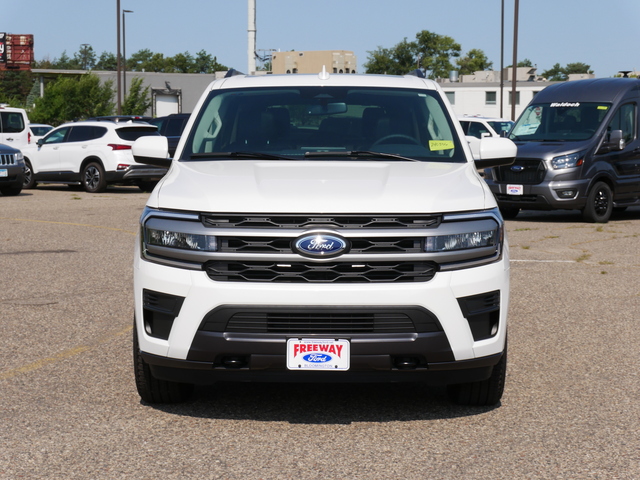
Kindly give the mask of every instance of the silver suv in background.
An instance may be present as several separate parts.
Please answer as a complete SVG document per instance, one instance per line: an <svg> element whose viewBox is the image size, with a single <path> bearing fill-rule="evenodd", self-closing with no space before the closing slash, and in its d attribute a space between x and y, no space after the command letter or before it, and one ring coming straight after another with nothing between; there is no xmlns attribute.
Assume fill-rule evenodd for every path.
<svg viewBox="0 0 640 480"><path fill-rule="evenodd" d="M136 163L130 150L133 142L142 136L159 135L156 127L145 122L126 121L122 122L105 119L100 120L76 122L64 124L52 130L35 144L24 147L25 165L24 188L34 188L39 182L50 183L80 184L87 192L94 193L104 191L108 184L134 184L144 191L150 191L166 172L165 168Z"/></svg>

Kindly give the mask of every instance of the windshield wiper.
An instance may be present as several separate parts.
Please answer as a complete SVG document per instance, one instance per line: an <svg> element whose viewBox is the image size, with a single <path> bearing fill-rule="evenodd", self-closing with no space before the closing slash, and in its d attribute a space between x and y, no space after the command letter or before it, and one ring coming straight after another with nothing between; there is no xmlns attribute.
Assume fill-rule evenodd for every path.
<svg viewBox="0 0 640 480"><path fill-rule="evenodd" d="M231 152L219 152L197 153L192 153L189 158L193 160L206 159L217 159L221 158L230 159L253 159L276 160L294 160L293 158L262 152L240 151L235 151Z"/></svg>
<svg viewBox="0 0 640 480"><path fill-rule="evenodd" d="M421 162L421 160L396 154L371 151L359 151L355 151L321 152L306 152L304 156L307 158L339 157L360 158L367 158L383 160L395 160L404 161Z"/></svg>

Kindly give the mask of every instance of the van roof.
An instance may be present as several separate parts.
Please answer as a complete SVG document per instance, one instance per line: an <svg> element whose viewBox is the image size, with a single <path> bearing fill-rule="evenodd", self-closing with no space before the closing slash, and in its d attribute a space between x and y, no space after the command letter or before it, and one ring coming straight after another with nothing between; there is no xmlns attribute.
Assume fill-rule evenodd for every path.
<svg viewBox="0 0 640 480"><path fill-rule="evenodd" d="M534 97L533 103L570 102L614 102L620 97L633 90L640 90L640 80L632 78L605 78L601 79L590 79L564 82L551 85L545 88Z"/></svg>

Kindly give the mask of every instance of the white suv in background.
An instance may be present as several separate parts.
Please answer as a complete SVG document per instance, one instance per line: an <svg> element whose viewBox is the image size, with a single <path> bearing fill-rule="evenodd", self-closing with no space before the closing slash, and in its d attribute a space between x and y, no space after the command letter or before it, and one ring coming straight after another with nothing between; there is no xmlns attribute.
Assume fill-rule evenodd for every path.
<svg viewBox="0 0 640 480"><path fill-rule="evenodd" d="M166 172L165 168L136 163L131 152L132 143L141 136L159 135L156 127L145 122L103 120L66 123L52 130L35 144L28 145L22 149L25 157L25 175L24 188L34 188L38 182L54 183L80 184L87 192L94 193L104 191L108 184L134 184L144 191L150 191Z"/></svg>
<svg viewBox="0 0 640 480"><path fill-rule="evenodd" d="M9 107L4 104L0 104L0 144L5 144L17 149L21 149L29 144L31 135L29 127L29 120L24 109Z"/></svg>

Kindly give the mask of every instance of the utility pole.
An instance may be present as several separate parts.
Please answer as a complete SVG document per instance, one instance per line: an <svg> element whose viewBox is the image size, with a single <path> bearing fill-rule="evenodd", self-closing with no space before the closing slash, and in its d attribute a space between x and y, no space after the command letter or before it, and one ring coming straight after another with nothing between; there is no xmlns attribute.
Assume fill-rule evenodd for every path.
<svg viewBox="0 0 640 480"><path fill-rule="evenodd" d="M514 121L516 120L515 109L516 111L516 97L517 63L517 54L518 32L519 1L520 0L515 0L514 25L514 33L513 56L513 66L512 81L511 104L511 120Z"/></svg>
<svg viewBox="0 0 640 480"><path fill-rule="evenodd" d="M120 0L116 0L117 8L117 52L116 59L117 91L117 114L121 115L122 108L121 101L121 41L120 18Z"/></svg>
<svg viewBox="0 0 640 480"><path fill-rule="evenodd" d="M248 0L248 70L247 74L250 75L256 71L256 0Z"/></svg>

